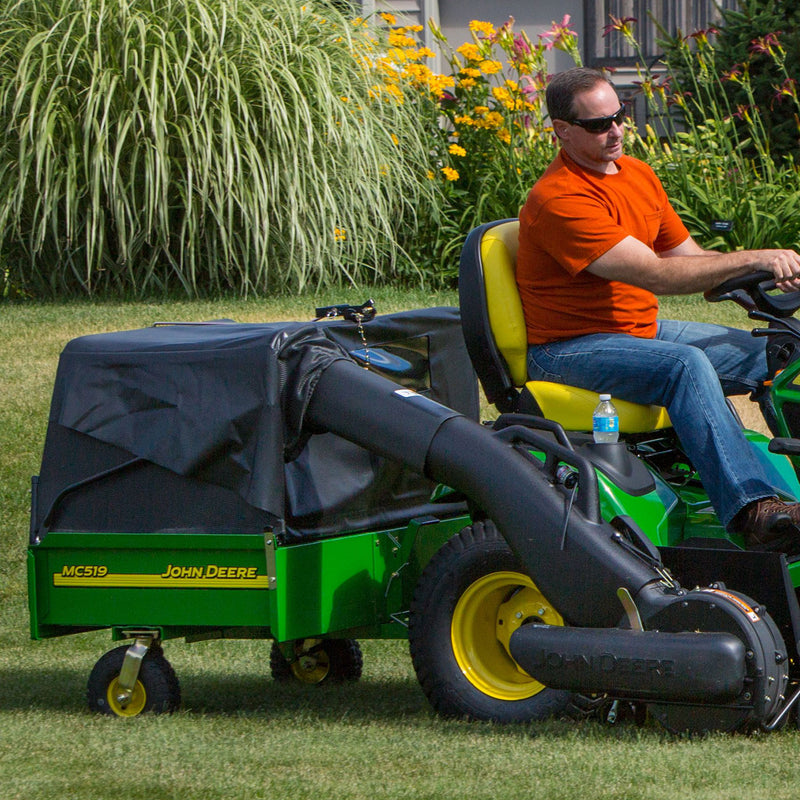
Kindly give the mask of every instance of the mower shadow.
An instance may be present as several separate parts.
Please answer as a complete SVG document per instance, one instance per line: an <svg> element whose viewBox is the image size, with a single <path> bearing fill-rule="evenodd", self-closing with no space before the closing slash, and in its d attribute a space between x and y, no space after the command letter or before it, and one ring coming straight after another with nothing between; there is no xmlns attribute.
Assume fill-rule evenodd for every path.
<svg viewBox="0 0 800 800"><path fill-rule="evenodd" d="M216 671L193 672L186 671L181 679L182 695L180 717L246 717L252 720L262 719L271 723L283 720L292 725L305 722L364 724L373 723L383 725L398 722L413 726L467 726L471 736L494 736L563 738L577 736L618 738L637 737L640 729L633 719L624 719L614 726L604 725L598 721L561 719L505 725L442 719L432 710L415 679L364 679L360 681L306 686L295 682L276 682L269 677L255 673L238 675ZM47 669L0 669L0 712L56 712L93 717L86 704L86 683L88 674L80 670L66 667ZM672 738L665 730L657 729L659 738Z"/></svg>
<svg viewBox="0 0 800 800"><path fill-rule="evenodd" d="M267 675L254 673L236 675L212 670L199 672L185 670L179 675L182 697L182 712L187 713L232 715L244 713L269 717L308 713L325 720L339 720L345 712L349 718L369 720L391 719L400 715L426 714L430 708L416 681L399 679L374 681L368 680L307 686L294 682L276 682ZM71 667L31 668L10 668L0 668L0 711L47 711L88 712L85 698L88 671Z"/></svg>

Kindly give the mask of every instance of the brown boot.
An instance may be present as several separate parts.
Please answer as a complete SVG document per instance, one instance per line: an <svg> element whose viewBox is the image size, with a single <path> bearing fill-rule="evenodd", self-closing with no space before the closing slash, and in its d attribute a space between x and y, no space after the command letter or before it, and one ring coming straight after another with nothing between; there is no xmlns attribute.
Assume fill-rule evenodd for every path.
<svg viewBox="0 0 800 800"><path fill-rule="evenodd" d="M800 553L800 504L783 502L774 497L769 497L750 503L737 513L731 526L735 530L743 532L747 549L765 551L773 551L794 554Z"/></svg>

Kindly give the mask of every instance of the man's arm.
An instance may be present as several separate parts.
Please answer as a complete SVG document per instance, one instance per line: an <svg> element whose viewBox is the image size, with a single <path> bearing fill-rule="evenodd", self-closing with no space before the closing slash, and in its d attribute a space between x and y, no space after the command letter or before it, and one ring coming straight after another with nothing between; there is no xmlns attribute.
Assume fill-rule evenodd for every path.
<svg viewBox="0 0 800 800"><path fill-rule="evenodd" d="M800 255L793 250L755 250L720 253L704 250L690 236L674 249L657 254L634 237L628 236L585 268L593 274L608 280L617 280L646 289L657 295L686 294L701 292L714 287L728 279L760 270L771 271L783 291L800 291Z"/></svg>

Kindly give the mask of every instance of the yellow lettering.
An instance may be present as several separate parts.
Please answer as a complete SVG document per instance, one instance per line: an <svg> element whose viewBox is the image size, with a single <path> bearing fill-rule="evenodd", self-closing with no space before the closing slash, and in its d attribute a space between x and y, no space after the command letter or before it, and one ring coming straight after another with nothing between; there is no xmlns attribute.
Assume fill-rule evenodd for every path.
<svg viewBox="0 0 800 800"><path fill-rule="evenodd" d="M61 577L70 578L100 578L105 577L108 573L108 567L101 565L63 565L61 573Z"/></svg>

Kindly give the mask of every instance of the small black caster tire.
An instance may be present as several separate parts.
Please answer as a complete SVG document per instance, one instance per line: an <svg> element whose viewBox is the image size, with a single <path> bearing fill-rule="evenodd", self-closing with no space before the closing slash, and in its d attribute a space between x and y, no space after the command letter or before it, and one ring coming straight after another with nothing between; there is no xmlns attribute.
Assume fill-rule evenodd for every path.
<svg viewBox="0 0 800 800"><path fill-rule="evenodd" d="M293 644L295 660L290 662L286 658L278 645L273 642L270 657L271 677L276 681L282 682L295 680L305 684L315 685L358 680L362 676L363 656L358 642L353 639L320 639L297 639Z"/></svg>
<svg viewBox="0 0 800 800"><path fill-rule="evenodd" d="M92 712L121 717L132 717L144 713L172 713L180 707L181 698L179 682L173 669L158 647L151 648L142 660L138 678L129 702L123 704L118 698L118 681L124 658L129 646L124 645L108 652L97 661L89 676L87 687L87 701Z"/></svg>

